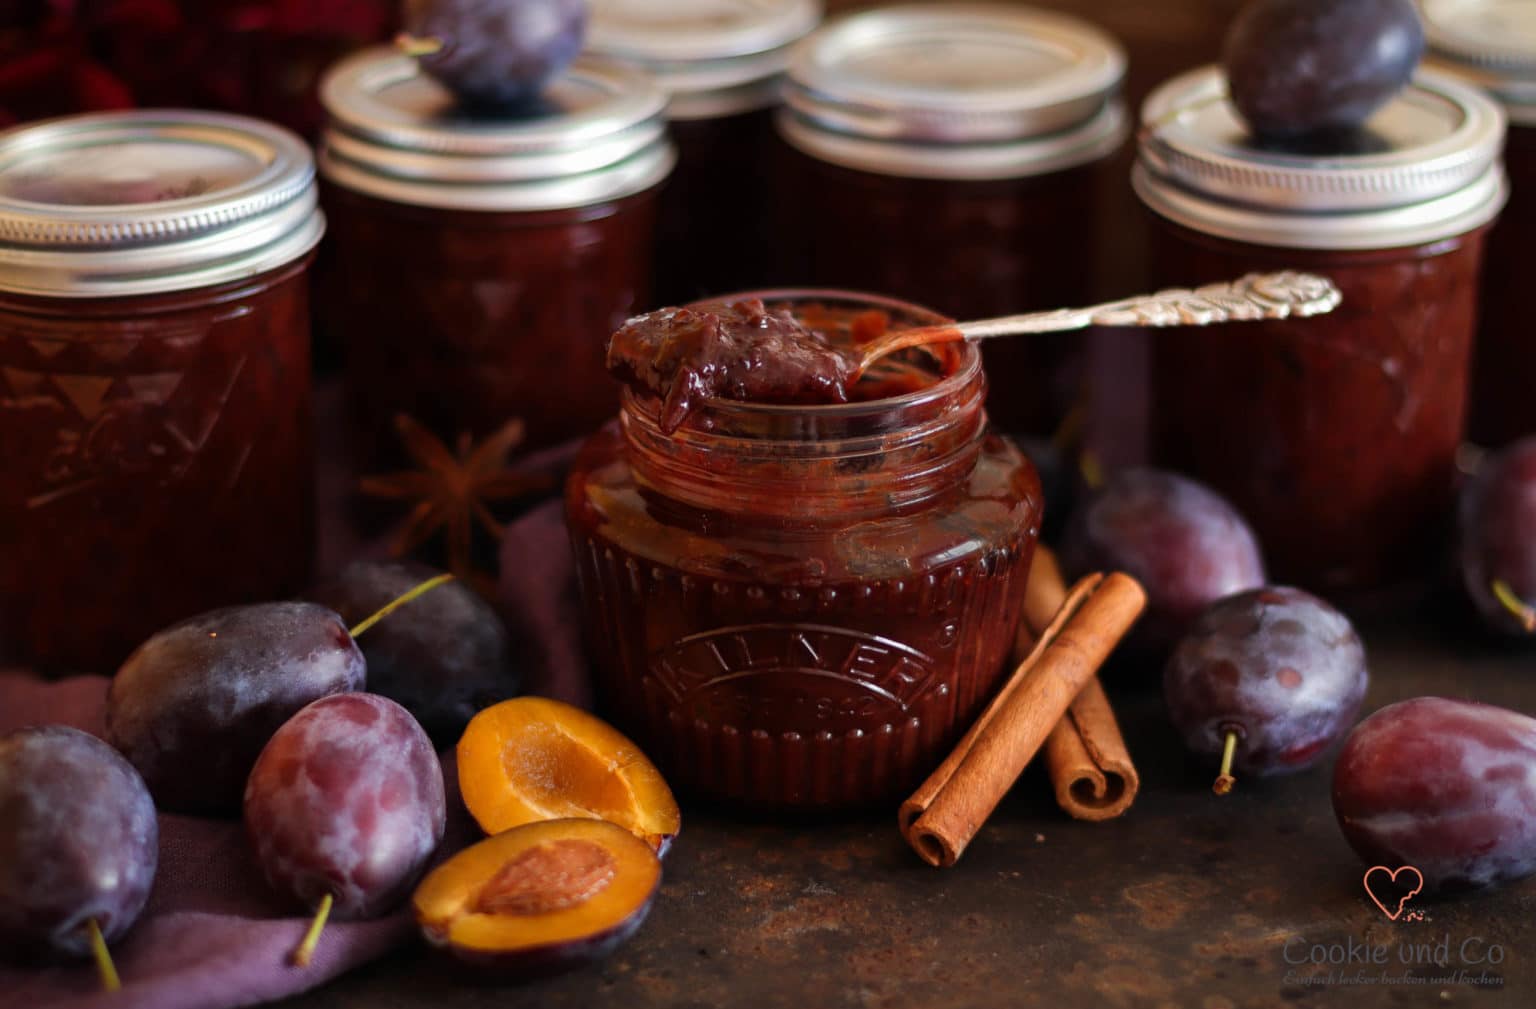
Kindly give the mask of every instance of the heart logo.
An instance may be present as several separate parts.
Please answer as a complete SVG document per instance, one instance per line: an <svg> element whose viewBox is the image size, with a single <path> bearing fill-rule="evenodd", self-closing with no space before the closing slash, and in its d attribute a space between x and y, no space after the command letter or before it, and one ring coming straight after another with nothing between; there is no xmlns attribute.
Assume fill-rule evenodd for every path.
<svg viewBox="0 0 1536 1009"><path fill-rule="evenodd" d="M1424 882L1422 874L1415 866L1405 865L1394 870L1384 866L1379 865L1371 867L1364 875L1363 882L1367 894L1389 919L1395 921L1401 916L1408 901L1421 891ZM1395 908L1390 910L1383 898L1393 899L1394 892L1411 882L1411 887L1406 894L1397 899ZM1404 884L1398 884L1399 875L1404 876Z"/></svg>

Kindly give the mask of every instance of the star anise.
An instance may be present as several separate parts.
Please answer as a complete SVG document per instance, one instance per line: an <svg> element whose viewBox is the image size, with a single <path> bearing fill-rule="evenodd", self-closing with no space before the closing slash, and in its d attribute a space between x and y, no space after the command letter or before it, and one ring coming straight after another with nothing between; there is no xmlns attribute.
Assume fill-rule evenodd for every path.
<svg viewBox="0 0 1536 1009"><path fill-rule="evenodd" d="M359 488L366 496L415 502L394 535L390 552L397 557L411 553L441 530L445 533L448 570L473 584L485 580L473 570L473 530L477 523L496 540L502 539L504 527L490 508L491 504L519 499L549 490L554 480L547 474L521 471L507 467L508 455L524 439L524 422L514 418L476 446L468 433L460 434L455 451L413 418L399 413L394 422L405 451L418 468L397 473L363 477Z"/></svg>

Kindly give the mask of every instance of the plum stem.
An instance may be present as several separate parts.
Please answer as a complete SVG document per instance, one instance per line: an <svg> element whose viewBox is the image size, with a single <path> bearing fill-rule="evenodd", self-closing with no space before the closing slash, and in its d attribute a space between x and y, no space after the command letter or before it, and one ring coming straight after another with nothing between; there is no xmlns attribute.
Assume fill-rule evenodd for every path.
<svg viewBox="0 0 1536 1009"><path fill-rule="evenodd" d="M333 905L333 896L327 892L322 898L312 921L301 942L293 953L291 959L294 966L305 967L309 964Z"/></svg>
<svg viewBox="0 0 1536 1009"><path fill-rule="evenodd" d="M407 56L416 57L432 55L442 50L446 43L441 39L434 37L417 37L405 32L401 32L395 37L394 42L396 49Z"/></svg>
<svg viewBox="0 0 1536 1009"><path fill-rule="evenodd" d="M87 927L91 950L97 966L103 990L111 992L120 990L122 984L96 919L93 917L87 920Z"/></svg>
<svg viewBox="0 0 1536 1009"><path fill-rule="evenodd" d="M397 609L411 602L430 591L454 579L454 575L449 573L436 576L417 585L393 600L353 627L349 633L355 639Z"/></svg>
<svg viewBox="0 0 1536 1009"><path fill-rule="evenodd" d="M1518 620L1523 630L1527 633L1536 632L1536 611L1516 594L1508 582L1502 579L1494 579L1490 586L1492 593L1502 606Z"/></svg>
<svg viewBox="0 0 1536 1009"><path fill-rule="evenodd" d="M1231 773L1234 756L1239 734L1237 729L1226 729L1223 754L1219 774L1213 785L1213 792L1217 795L1225 795L1230 793L1235 784L1235 779Z"/></svg>
<svg viewBox="0 0 1536 1009"><path fill-rule="evenodd" d="M1085 487L1090 491L1097 490L1102 487L1105 481L1104 470L1096 454L1090 450L1085 449L1079 455L1078 464L1079 474Z"/></svg>

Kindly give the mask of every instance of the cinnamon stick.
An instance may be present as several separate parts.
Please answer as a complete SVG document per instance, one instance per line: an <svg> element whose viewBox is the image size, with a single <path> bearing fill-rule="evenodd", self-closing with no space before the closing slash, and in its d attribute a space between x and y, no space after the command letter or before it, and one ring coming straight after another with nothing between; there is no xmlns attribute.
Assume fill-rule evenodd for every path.
<svg viewBox="0 0 1536 1009"><path fill-rule="evenodd" d="M1139 789L1139 779L1112 709L1097 675L1089 680L1045 742L1045 760L1059 806L1074 818L1098 822L1120 816L1132 804ZM1067 601L1069 594L1054 555L1043 546L1037 548L1026 592L1023 621L1035 637L1042 636Z"/></svg>
<svg viewBox="0 0 1536 1009"><path fill-rule="evenodd" d="M1006 684L952 754L903 805L898 817L905 837L922 858L936 866L952 866L1075 699L1145 606L1145 594L1135 580L1116 572L1107 576L1092 575L1079 582Z"/></svg>

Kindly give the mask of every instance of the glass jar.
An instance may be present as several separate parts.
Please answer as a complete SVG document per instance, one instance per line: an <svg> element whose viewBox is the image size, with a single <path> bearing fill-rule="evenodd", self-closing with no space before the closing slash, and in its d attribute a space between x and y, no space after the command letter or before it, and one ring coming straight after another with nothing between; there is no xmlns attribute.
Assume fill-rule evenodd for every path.
<svg viewBox="0 0 1536 1009"><path fill-rule="evenodd" d="M317 208L312 157L301 140L278 127L236 116L164 110L82 116L17 127L0 135L0 646L7 658L55 671L111 672L141 640L173 621L222 605L284 597L306 585L314 550L307 265L325 224Z"/></svg>
<svg viewBox="0 0 1536 1009"><path fill-rule="evenodd" d="M900 396L835 406L780 406L710 400L671 438L660 433L656 400L626 391L617 427L606 428L584 447L566 484L566 506L602 703L665 766L672 781L696 793L764 807L833 807L888 799L929 771L997 688L1006 670L1041 515L1040 485L1034 470L1010 443L988 431L980 355L967 344L956 371L927 388ZM762 294L770 305L815 309L819 325L846 327L860 312L885 311L895 327L941 321L934 312L874 296L812 291Z"/></svg>
<svg viewBox="0 0 1536 1009"><path fill-rule="evenodd" d="M1495 448L1536 432L1536 342L1530 338L1526 286L1536 267L1530 236L1536 232L1536 5L1475 0L1424 0L1421 9L1435 64L1490 92L1503 106L1510 121L1503 155L1511 189L1509 202L1488 237L1469 412L1469 437L1482 444Z"/></svg>
<svg viewBox="0 0 1536 1009"><path fill-rule="evenodd" d="M778 129L789 148L791 196L782 215L786 255L816 285L898 292L958 318L973 319L1089 302L1097 291L1096 212L1099 174L1126 136L1126 117L1117 96L1126 64L1118 43L1082 20L1023 7L974 5L914 5L872 10L834 20L814 33L793 52ZM989 343L984 352L993 391L987 409L997 427L1010 432L1050 434L1079 399L1086 344L1082 333Z"/></svg>
<svg viewBox="0 0 1536 1009"><path fill-rule="evenodd" d="M809 0L591 0L587 49L630 62L646 71L668 95L669 131L679 150L677 168L660 195L655 304L672 305L771 283L779 271L770 240L775 206L780 206L771 161L776 144L771 123L790 47L820 23L821 3Z"/></svg>
<svg viewBox="0 0 1536 1009"><path fill-rule="evenodd" d="M354 453L363 467L387 466L398 450L395 416L406 413L450 443L463 434L482 438L518 417L526 424L525 447L544 446L590 432L613 414L618 396L603 367L607 337L649 299L656 191L675 160L662 117L665 98L641 73L592 57L581 57L545 90L540 111L520 119L480 119L461 114L449 92L419 71L416 61L386 48L366 50L336 66L322 82L321 97L331 117L320 159L332 236L322 292L327 330L340 335L346 360L347 389L357 436Z"/></svg>
<svg viewBox="0 0 1536 1009"><path fill-rule="evenodd" d="M1356 151L1313 154L1265 149L1251 140L1231 109L1220 69L1211 66L1173 79L1148 97L1134 187L1157 218L1153 260L1163 285L1184 286L1234 278L1255 270L1298 269L1329 275L1343 293L1342 305L1328 316L1304 319L1168 330L1149 337L1152 342L1151 433L1153 460L1207 482L1231 498L1257 529L1273 578L1323 591L1375 589L1405 580L1432 567L1453 488L1455 450L1461 440L1485 231L1505 200L1507 186L1497 158L1505 126L1499 107L1475 91L1436 74L1422 73L1353 138Z"/></svg>

